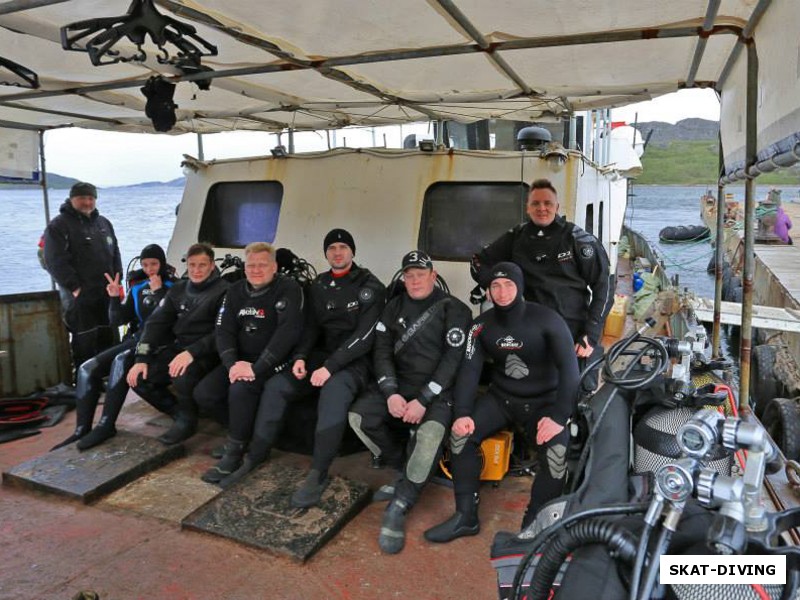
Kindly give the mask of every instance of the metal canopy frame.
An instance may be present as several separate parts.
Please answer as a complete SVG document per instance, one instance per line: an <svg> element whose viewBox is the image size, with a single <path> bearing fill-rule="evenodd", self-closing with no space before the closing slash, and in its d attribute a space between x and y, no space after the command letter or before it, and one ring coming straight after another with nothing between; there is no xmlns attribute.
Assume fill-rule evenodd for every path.
<svg viewBox="0 0 800 600"><path fill-rule="evenodd" d="M450 0L436 0L476 42L472 44L456 44L410 50L387 51L337 57L316 61L298 60L271 44L231 30L203 15L202 23L221 30L246 43L256 46L277 57L280 61L256 66L177 75L167 78L171 83L186 82L291 71L313 70L324 76L376 97L387 105L406 106L435 120L443 117L429 103L408 100L384 92L370 85L355 81L337 67L381 63L404 60L483 53L518 86L519 92L510 96L481 98L472 103L477 103L500 99L505 100L538 98L544 101L549 100L564 107L564 116L573 110L564 97L547 98L534 90L510 67L499 53L506 51L645 40L698 37L701 42L714 35L733 35L741 38L743 28L731 25L713 25L714 6L720 0L711 0L704 26L662 28L607 32L597 32L541 38L528 38L489 43ZM9 106L14 102L70 95L87 96L96 92L134 88L145 84L147 77L54 90L21 92L0 97L0 105ZM634 102L651 91L646 88L632 88L627 90L618 90L613 99L619 101ZM714 82L695 82L696 67L689 72L691 82L679 82L678 88L714 86ZM158 3L172 9L177 14L188 13L182 5L179 10L173 2L163 1ZM282 112L307 110L303 107L285 105L271 110ZM704 47L704 43L698 45L693 62L699 67ZM593 90L592 95L602 95L604 90ZM47 112L35 107L25 107L30 110ZM466 102L456 97L451 102ZM342 103L330 103L332 109ZM75 113L76 118L84 117Z"/></svg>

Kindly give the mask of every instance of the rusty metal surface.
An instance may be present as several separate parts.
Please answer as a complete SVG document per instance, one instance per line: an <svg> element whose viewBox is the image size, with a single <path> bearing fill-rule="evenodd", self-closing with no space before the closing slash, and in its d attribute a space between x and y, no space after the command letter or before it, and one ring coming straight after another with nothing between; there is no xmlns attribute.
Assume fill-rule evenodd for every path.
<svg viewBox="0 0 800 600"><path fill-rule="evenodd" d="M367 504L370 493L367 484L333 476L318 506L307 509L297 509L290 506L290 497L306 476L305 470L290 466L279 460L272 460L238 484L227 490L187 517L182 524L186 528L222 536L261 549L302 562L308 559L327 542Z"/></svg>
<svg viewBox="0 0 800 600"><path fill-rule="evenodd" d="M67 334L61 319L61 309L57 293L49 291L0 296L0 350L4 351L0 356L0 396L24 396L39 390L45 389L63 381L71 381L71 367Z"/></svg>
<svg viewBox="0 0 800 600"><path fill-rule="evenodd" d="M120 431L115 437L100 445L84 452L78 451L74 443L15 466L3 473L3 484L32 489L61 495L88 503L125 485L143 475L183 455L185 451L182 445L166 447L153 438L127 432Z"/></svg>

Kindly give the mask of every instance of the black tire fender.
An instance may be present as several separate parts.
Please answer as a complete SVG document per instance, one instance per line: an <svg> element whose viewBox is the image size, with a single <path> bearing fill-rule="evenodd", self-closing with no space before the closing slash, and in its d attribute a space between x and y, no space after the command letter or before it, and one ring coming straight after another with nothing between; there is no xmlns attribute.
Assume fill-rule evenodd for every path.
<svg viewBox="0 0 800 600"><path fill-rule="evenodd" d="M770 435L788 460L800 460L800 408L794 400L783 398L774 398L767 403L764 410L762 422Z"/></svg>
<svg viewBox="0 0 800 600"><path fill-rule="evenodd" d="M762 419L767 403L778 395L778 386L774 372L774 365L777 349L774 345L758 345L753 350L751 359L750 382L750 395L753 402L756 416Z"/></svg>

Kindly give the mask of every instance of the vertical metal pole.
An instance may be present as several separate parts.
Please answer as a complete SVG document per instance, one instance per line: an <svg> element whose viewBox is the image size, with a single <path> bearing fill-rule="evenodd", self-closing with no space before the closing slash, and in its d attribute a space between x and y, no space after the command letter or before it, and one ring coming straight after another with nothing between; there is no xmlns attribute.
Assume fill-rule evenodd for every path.
<svg viewBox="0 0 800 600"><path fill-rule="evenodd" d="M605 113L604 134L604 141L603 145L604 149L603 155L604 161L602 164L609 164L611 161L610 153L611 145L611 134L612 128L611 109L607 109L603 112Z"/></svg>
<svg viewBox="0 0 800 600"><path fill-rule="evenodd" d="M724 241L724 215L725 211L724 190L724 185L718 183L717 206L716 237L715 258L715 284L714 307L712 334L712 357L720 357L721 304L722 298Z"/></svg>
<svg viewBox="0 0 800 600"><path fill-rule="evenodd" d="M602 164L600 136L602 130L601 127L602 120L601 116L604 112L601 110L592 111L594 116L593 122L594 132L593 130L594 137L594 141L592 157L594 162L601 165Z"/></svg>
<svg viewBox="0 0 800 600"><path fill-rule="evenodd" d="M295 151L294 136L294 130L293 128L289 128L288 133L288 153L292 155Z"/></svg>
<svg viewBox="0 0 800 600"><path fill-rule="evenodd" d="M44 130L39 130L38 134L39 138L39 148L40 170L43 199L45 219L45 227L50 223L49 195L47 185L47 178L46 163L44 147ZM55 281L51 276L50 278L52 291L56 289Z"/></svg>
<svg viewBox="0 0 800 600"><path fill-rule="evenodd" d="M574 114L570 116L569 123L569 149L573 150L577 148L577 138L576 140L577 133L577 129L576 118Z"/></svg>
<svg viewBox="0 0 800 600"><path fill-rule="evenodd" d="M197 132L198 157L199 160L202 161L204 160L204 154L203 141L202 134Z"/></svg>
<svg viewBox="0 0 800 600"><path fill-rule="evenodd" d="M715 284L714 307L712 334L712 357L719 357L720 351L721 309L723 276L724 242L725 237L724 226L725 203L724 196L725 186L719 182L717 197L717 211L715 243ZM724 174L724 162L721 133L718 137L718 179Z"/></svg>
<svg viewBox="0 0 800 600"><path fill-rule="evenodd" d="M745 210L743 292L740 343L740 383L739 410L741 414L749 414L750 410L749 406L752 336L753 296L753 277L755 264L754 251L755 229L755 179L749 176L750 168L756 163L757 145L757 93L758 59L754 41L751 37L747 42L747 79L746 112L745 171L748 175L745 184Z"/></svg>

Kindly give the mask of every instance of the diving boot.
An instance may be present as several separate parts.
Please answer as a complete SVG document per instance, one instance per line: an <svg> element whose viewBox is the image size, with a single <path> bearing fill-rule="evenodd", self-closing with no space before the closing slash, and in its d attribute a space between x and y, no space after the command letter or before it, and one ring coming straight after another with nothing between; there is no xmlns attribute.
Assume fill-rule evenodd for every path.
<svg viewBox="0 0 800 600"><path fill-rule="evenodd" d="M327 487L330 481L327 472L323 473L313 468L308 474L302 485L295 491L290 500L291 506L297 508L308 508L318 504L324 491Z"/></svg>
<svg viewBox="0 0 800 600"><path fill-rule="evenodd" d="M104 415L98 422L94 429L88 434L80 439L77 444L78 450L85 450L93 447L115 436L117 431L113 422Z"/></svg>
<svg viewBox="0 0 800 600"><path fill-rule="evenodd" d="M219 460L225 455L225 451L228 443L223 443L212 448L210 452L210 456L215 459Z"/></svg>
<svg viewBox="0 0 800 600"><path fill-rule="evenodd" d="M245 446L245 442L241 442L229 438L225 446L224 454L220 461L212 467L207 470L200 478L207 483L217 484L227 477L234 473L241 465Z"/></svg>
<svg viewBox="0 0 800 600"><path fill-rule="evenodd" d="M72 435L67 438L61 442L52 447L49 451L53 451L68 445L74 442L79 440L91 432L91 427L81 425L77 426Z"/></svg>
<svg viewBox="0 0 800 600"><path fill-rule="evenodd" d="M480 526L478 518L478 494L470 494L456 497L456 512L446 521L425 531L424 536L426 540L436 543L446 543L460 537L476 535L480 532Z"/></svg>
<svg viewBox="0 0 800 600"><path fill-rule="evenodd" d="M158 441L169 446L173 444L177 444L192 437L197 430L197 413L187 411L182 409L178 409L178 413L175 417L175 421L172 425L166 432L158 437Z"/></svg>
<svg viewBox="0 0 800 600"><path fill-rule="evenodd" d="M251 441L248 451L243 460L241 466L232 473L224 478L219 482L219 486L223 489L228 489L262 464L269 458L271 444L259 437L254 437Z"/></svg>
<svg viewBox="0 0 800 600"><path fill-rule="evenodd" d="M397 554L403 549L405 541L405 523L409 505L403 500L398 498L390 502L385 511L378 540L379 546L384 553L391 554Z"/></svg>

